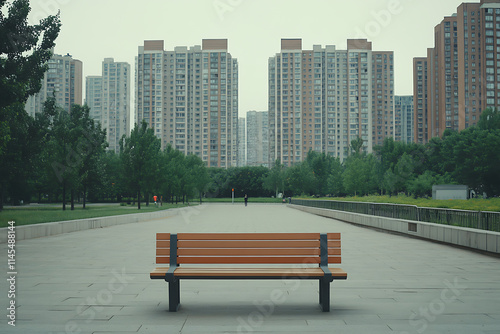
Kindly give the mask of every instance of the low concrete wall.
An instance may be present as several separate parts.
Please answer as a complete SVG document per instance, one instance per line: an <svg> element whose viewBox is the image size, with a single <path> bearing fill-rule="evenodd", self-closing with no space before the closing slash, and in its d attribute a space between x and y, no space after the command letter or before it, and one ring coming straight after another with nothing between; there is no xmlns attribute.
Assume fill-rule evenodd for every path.
<svg viewBox="0 0 500 334"><path fill-rule="evenodd" d="M133 223L177 215L181 209L170 209L146 213L141 213L115 216L96 218L66 221L20 226L15 227L17 241L61 234L91 229L107 227L117 225ZM7 243L8 232L7 232L8 228L0 228L0 244Z"/></svg>
<svg viewBox="0 0 500 334"><path fill-rule="evenodd" d="M289 207L317 215L356 224L380 229L413 236L454 245L457 245L477 250L500 254L500 233L482 230L444 225L407 220L388 218L333 210L294 205L289 205Z"/></svg>

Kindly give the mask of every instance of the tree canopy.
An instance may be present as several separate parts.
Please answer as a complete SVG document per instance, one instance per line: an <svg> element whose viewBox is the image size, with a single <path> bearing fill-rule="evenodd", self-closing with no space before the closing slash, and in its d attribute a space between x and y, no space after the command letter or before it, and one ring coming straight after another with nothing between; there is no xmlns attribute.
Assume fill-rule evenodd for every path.
<svg viewBox="0 0 500 334"><path fill-rule="evenodd" d="M47 69L47 63L52 55L52 49L55 45L55 41L58 36L61 25L59 15L49 16L42 20L38 25L28 25L28 16L30 12L29 0L15 0L8 4L6 0L0 0L0 156L11 136L10 126L16 119L17 110L13 105L17 103L24 104L30 95L37 93L41 87L41 82Z"/></svg>

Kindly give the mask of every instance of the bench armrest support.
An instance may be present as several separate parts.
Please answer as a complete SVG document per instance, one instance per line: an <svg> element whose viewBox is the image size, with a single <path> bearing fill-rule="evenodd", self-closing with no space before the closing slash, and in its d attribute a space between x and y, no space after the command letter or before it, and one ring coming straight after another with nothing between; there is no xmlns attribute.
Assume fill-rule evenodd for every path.
<svg viewBox="0 0 500 334"><path fill-rule="evenodd" d="M328 267L328 235L326 234L321 234L320 237L320 241L321 259L320 268L323 270L324 274L324 280L328 282L332 282L332 274Z"/></svg>
<svg viewBox="0 0 500 334"><path fill-rule="evenodd" d="M170 266L168 270L165 275L165 281L174 283L176 280L174 276L174 272L177 267L178 267L177 260L177 234L171 234L170 237Z"/></svg>

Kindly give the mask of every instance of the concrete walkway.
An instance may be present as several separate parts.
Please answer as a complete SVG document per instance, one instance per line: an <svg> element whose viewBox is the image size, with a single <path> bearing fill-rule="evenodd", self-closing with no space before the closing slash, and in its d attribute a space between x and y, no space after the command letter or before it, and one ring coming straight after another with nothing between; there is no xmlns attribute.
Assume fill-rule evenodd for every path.
<svg viewBox="0 0 500 334"><path fill-rule="evenodd" d="M168 218L17 242L16 327L7 325L8 281L2 278L0 285L2 315L0 325L0 333L288 333L465 333L500 333L500 259L444 245L380 232L308 214L280 205L259 205L250 203L248 207L238 204L215 204L183 209L180 214ZM181 310L176 313L168 313L168 283L149 280L149 272L155 267L155 232L342 232L343 269L350 275L346 281L333 281L331 288L331 313L321 313L318 304L318 285L316 281L181 281ZM7 274L7 244L0 246L5 278ZM276 294L284 294L277 305L270 301Z"/></svg>

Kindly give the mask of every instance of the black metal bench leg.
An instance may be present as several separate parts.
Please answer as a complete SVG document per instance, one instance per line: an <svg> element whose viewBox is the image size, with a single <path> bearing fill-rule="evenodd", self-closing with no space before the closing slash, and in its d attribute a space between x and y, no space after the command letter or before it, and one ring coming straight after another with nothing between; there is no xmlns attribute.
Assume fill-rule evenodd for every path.
<svg viewBox="0 0 500 334"><path fill-rule="evenodd" d="M320 304L323 311L324 312L329 312L330 310L330 284L331 283L326 280L320 279L320 287L319 291L320 297Z"/></svg>
<svg viewBox="0 0 500 334"><path fill-rule="evenodd" d="M322 281L320 278L319 283L319 304L322 305L322 294L323 290L322 285Z"/></svg>
<svg viewBox="0 0 500 334"><path fill-rule="evenodd" d="M180 301L180 282L181 281L177 280L174 282L169 282L169 311L171 312L175 312L179 309Z"/></svg>

